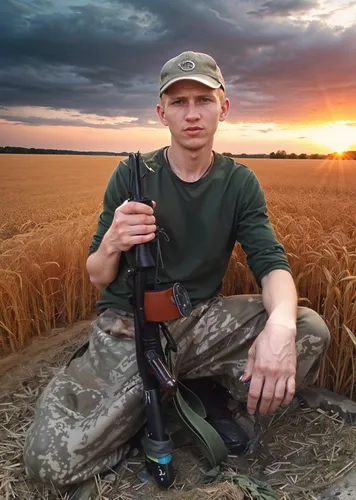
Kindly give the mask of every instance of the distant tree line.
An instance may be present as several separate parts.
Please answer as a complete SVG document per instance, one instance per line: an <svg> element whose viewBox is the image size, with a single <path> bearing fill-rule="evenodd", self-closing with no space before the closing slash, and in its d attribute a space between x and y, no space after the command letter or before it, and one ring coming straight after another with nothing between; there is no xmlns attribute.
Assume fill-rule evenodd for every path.
<svg viewBox="0 0 356 500"><path fill-rule="evenodd" d="M288 154L285 150L280 150L267 154L244 154L246 153L238 154L224 152L223 155L234 158L261 158L284 159L345 159L356 160L356 151L347 151L340 153L335 152L330 154L319 154L315 153L311 154L302 153L300 154L292 153Z"/></svg>
<svg viewBox="0 0 356 500"><path fill-rule="evenodd" d="M269 155L264 153L249 154L243 153L236 153L223 152L222 154L225 156L233 158L269 158Z"/></svg>
<svg viewBox="0 0 356 500"><path fill-rule="evenodd" d="M272 152L269 154L269 158L276 159L326 159L328 155L314 153L309 155L305 153L298 154L294 153L292 153L288 154L285 150L279 150L276 152Z"/></svg>
<svg viewBox="0 0 356 500"><path fill-rule="evenodd" d="M269 158L269 155L265 153L257 153L253 154L239 153L235 153L237 154L226 152L221 153L225 156L235 158Z"/></svg>
<svg viewBox="0 0 356 500"><path fill-rule="evenodd" d="M340 154L341 153L334 153L327 155L327 159L337 159L341 158L347 160L356 160L356 151L345 151Z"/></svg>
<svg viewBox="0 0 356 500"><path fill-rule="evenodd" d="M323 154L311 154L309 155L305 153L299 154L292 153L288 154L285 150L279 150L268 154L260 153L252 154L223 152L222 154L228 157L237 158L261 158L284 159L345 159L356 160L356 151L347 151L340 153L335 152L327 155ZM83 155L118 156L129 156L129 153L125 151L121 152L93 151L81 151L56 149L34 148L28 148L13 146L6 146L4 147L0 147L0 154L37 154L60 155Z"/></svg>
<svg viewBox="0 0 356 500"><path fill-rule="evenodd" d="M10 146L6 146L4 147L0 147L0 153L13 154L39 154L62 155L90 155L113 156L129 156L129 152L111 152L89 151L83 151L65 150L55 149L33 148L29 148Z"/></svg>
<svg viewBox="0 0 356 500"><path fill-rule="evenodd" d="M284 150L279 150L276 152L271 152L268 158L277 159L337 159L356 159L356 151L347 151L340 153L335 152L327 155L314 153L309 155L304 153L298 155L294 153L289 154Z"/></svg>

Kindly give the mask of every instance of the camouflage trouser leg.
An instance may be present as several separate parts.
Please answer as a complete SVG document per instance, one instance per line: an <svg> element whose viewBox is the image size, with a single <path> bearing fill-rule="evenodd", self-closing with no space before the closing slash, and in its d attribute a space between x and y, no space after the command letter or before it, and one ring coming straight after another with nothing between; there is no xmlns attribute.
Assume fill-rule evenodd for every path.
<svg viewBox="0 0 356 500"><path fill-rule="evenodd" d="M63 487L80 482L117 464L128 452L127 440L135 434L144 423L144 413L142 384L137 369L133 331L133 320L131 316L109 308L91 324L89 349L79 358L72 360L68 367L63 367L49 384L37 402L34 422L29 429L25 444L24 457L28 474L45 484ZM237 380L237 373L246 366L248 349L255 338L262 330L267 319L261 296L247 296L217 297L199 305L190 317L170 322L170 330L178 345L178 353L174 355L175 370L181 378L194 378L204 376L219 377L224 385L237 397L242 385ZM320 316L312 310L300 307L298 311L297 336L297 388L314 382L318 374L320 362L329 345L330 339L329 331Z"/></svg>

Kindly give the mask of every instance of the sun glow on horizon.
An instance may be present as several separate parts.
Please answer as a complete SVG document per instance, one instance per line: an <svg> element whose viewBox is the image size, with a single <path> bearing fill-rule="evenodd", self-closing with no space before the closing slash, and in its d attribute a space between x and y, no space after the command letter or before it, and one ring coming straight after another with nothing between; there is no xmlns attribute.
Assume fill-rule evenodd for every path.
<svg viewBox="0 0 356 500"><path fill-rule="evenodd" d="M356 141L356 128L347 124L350 122L334 122L313 129L309 134L309 138L314 142L327 147L334 152L341 153L349 149Z"/></svg>

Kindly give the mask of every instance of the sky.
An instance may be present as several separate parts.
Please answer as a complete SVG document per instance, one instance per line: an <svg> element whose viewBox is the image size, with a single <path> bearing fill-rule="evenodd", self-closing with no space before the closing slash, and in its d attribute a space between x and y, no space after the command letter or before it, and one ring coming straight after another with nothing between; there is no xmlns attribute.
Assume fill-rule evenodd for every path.
<svg viewBox="0 0 356 500"><path fill-rule="evenodd" d="M160 123L156 113L160 69L167 60L187 50L209 53L214 57L225 78L227 95L231 102L228 120L219 124L213 148L219 152L246 153L268 153L280 149L297 153L326 153L346 149L356 149L356 2L345 0L106 0L0 0L0 145L100 151L151 151L170 143L169 130Z"/></svg>

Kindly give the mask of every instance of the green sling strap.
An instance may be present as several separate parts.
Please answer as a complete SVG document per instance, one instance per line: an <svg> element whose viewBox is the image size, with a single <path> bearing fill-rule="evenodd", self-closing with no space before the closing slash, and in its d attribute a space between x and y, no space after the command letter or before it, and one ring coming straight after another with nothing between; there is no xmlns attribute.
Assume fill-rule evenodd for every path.
<svg viewBox="0 0 356 500"><path fill-rule="evenodd" d="M224 442L218 433L205 419L206 415L205 408L203 404L195 393L178 381L178 388L173 399L174 408L188 435L191 439L193 443L197 445L209 463L211 467L215 467L228 460L228 450ZM168 370L175 377L174 369L172 361L171 352L168 352L167 359ZM173 440L177 442L177 437Z"/></svg>

